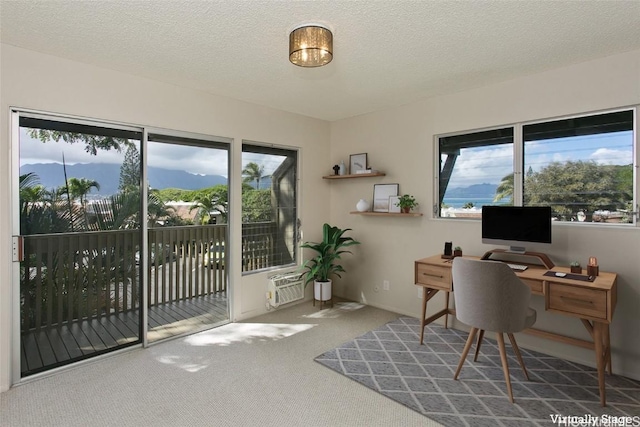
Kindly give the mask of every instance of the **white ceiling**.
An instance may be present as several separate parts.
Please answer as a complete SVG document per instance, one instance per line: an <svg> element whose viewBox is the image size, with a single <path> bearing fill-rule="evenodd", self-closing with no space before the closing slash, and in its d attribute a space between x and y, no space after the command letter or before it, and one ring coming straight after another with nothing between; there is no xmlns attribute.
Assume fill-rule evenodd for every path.
<svg viewBox="0 0 640 427"><path fill-rule="evenodd" d="M640 1L573 0L539 1L436 1L380 0L358 1L229 0L225 1L145 1L123 0L98 1L0 0L1 41L7 44L270 107L331 121L408 103L417 99L461 91L545 70L640 48ZM328 66L313 69L297 67L288 62L288 33L297 25L310 22L325 24L334 31L334 59Z"/></svg>

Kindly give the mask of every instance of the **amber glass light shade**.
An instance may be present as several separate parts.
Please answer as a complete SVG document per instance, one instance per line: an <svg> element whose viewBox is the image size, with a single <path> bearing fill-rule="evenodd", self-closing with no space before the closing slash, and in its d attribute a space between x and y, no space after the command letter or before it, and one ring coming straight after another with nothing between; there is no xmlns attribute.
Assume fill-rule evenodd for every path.
<svg viewBox="0 0 640 427"><path fill-rule="evenodd" d="M325 65L332 61L333 55L333 35L329 29L315 25L298 27L290 33L289 40L289 58L292 63L298 66L305 67L317 67Z"/></svg>

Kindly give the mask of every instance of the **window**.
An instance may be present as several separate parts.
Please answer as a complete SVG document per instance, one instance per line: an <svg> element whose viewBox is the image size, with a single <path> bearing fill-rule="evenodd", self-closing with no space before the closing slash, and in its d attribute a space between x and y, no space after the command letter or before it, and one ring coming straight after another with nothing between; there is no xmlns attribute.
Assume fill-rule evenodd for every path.
<svg viewBox="0 0 640 427"><path fill-rule="evenodd" d="M551 206L554 221L598 222L603 223L634 223L634 139L634 109L625 110L516 125L499 129L438 137L438 155L440 163L437 189L440 209L436 210L440 217L481 217L481 205L506 204L520 206Z"/></svg>
<svg viewBox="0 0 640 427"><path fill-rule="evenodd" d="M502 128L459 135L439 137L439 157L440 161L439 174L439 209L441 217L475 217L480 218L482 212L478 209L483 205L496 203L505 204L512 204L512 193L508 189L500 188L495 184L513 177L513 128Z"/></svg>
<svg viewBox="0 0 640 427"><path fill-rule="evenodd" d="M242 165L243 186L242 191L242 270L246 272L296 263L298 225L297 216L297 150L269 147L243 142Z"/></svg>

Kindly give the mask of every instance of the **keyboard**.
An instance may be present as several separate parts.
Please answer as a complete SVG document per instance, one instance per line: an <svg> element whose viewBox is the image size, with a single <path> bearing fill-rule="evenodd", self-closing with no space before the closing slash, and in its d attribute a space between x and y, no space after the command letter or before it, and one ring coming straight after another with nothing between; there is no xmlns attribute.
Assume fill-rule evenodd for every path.
<svg viewBox="0 0 640 427"><path fill-rule="evenodd" d="M516 271L524 271L529 267L525 265L513 264L508 263L507 265L513 270Z"/></svg>

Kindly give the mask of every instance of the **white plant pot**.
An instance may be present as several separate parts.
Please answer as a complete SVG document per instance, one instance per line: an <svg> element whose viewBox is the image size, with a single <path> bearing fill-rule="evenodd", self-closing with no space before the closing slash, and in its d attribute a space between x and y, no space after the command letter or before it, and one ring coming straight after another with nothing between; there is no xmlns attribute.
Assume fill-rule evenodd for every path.
<svg viewBox="0 0 640 427"><path fill-rule="evenodd" d="M332 296L332 283L331 278L329 281L325 282L314 281L314 299L320 301L326 301L331 300Z"/></svg>

